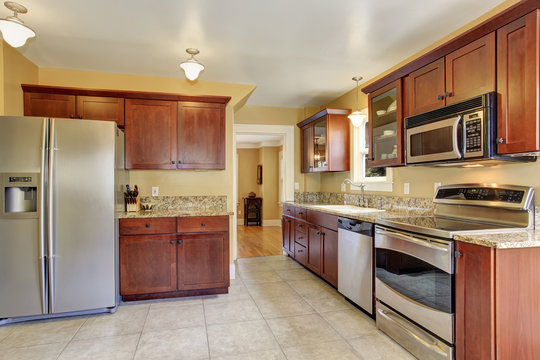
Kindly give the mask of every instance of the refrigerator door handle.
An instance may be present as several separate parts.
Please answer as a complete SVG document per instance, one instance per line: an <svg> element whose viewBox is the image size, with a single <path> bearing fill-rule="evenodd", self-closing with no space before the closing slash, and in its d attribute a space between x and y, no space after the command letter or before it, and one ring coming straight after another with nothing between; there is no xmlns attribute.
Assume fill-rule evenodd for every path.
<svg viewBox="0 0 540 360"><path fill-rule="evenodd" d="M48 132L48 125L49 119L44 118L42 122L42 137L41 141L42 146L41 151L41 167L40 188L39 225L39 269L40 283L41 299L42 313L44 314L48 313L47 287L46 280L46 273L45 269L47 265L46 244L46 238L47 230L45 222L45 195L47 170L48 142L47 136Z"/></svg>
<svg viewBox="0 0 540 360"><path fill-rule="evenodd" d="M54 247L53 240L54 236L53 221L54 212L53 203L54 197L53 191L54 187L53 184L54 176L53 172L54 166L55 138L55 120L51 119L50 123L49 144L49 150L48 155L49 159L48 168L48 187L47 206L48 212L47 216L48 242L48 263L49 295L49 312L54 314L55 296L55 280Z"/></svg>

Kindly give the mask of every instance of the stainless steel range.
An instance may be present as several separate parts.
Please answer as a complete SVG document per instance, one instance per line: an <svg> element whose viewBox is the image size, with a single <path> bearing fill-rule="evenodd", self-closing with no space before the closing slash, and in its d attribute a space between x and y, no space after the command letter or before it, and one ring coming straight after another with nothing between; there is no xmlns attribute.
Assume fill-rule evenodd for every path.
<svg viewBox="0 0 540 360"><path fill-rule="evenodd" d="M454 235L475 233L513 231L517 229L530 229L534 227L534 191L531 187L482 184L444 185L438 188L434 197L435 209L434 216L407 217L377 220L375 231L375 251L376 273L375 286L377 327L387 334L420 359L453 359L455 338L454 251Z"/></svg>

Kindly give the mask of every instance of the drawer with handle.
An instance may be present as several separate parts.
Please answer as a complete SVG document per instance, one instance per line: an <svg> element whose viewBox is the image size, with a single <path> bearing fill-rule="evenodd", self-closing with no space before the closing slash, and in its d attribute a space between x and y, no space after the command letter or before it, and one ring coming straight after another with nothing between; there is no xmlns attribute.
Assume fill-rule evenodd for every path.
<svg viewBox="0 0 540 360"><path fill-rule="evenodd" d="M119 224L120 231L120 235L136 235L157 234L161 234L176 233L176 218L134 218L132 219L120 219Z"/></svg>
<svg viewBox="0 0 540 360"><path fill-rule="evenodd" d="M304 265L306 264L307 256L307 252L306 247L303 246L297 243L296 243L294 248L295 258L300 264Z"/></svg>
<svg viewBox="0 0 540 360"><path fill-rule="evenodd" d="M181 233L206 232L225 232L229 231L229 216L205 216L203 217L186 217L178 218L177 228L177 232Z"/></svg>
<svg viewBox="0 0 540 360"><path fill-rule="evenodd" d="M304 220L306 220L306 216L307 210L303 208L300 208L296 207L295 210L295 217Z"/></svg>
<svg viewBox="0 0 540 360"><path fill-rule="evenodd" d="M295 242L307 247L307 234L302 232L296 231L294 240Z"/></svg>
<svg viewBox="0 0 540 360"><path fill-rule="evenodd" d="M295 231L306 233L307 231L308 226L307 223L302 221L296 220L295 223Z"/></svg>
<svg viewBox="0 0 540 360"><path fill-rule="evenodd" d="M288 216L294 217L294 206L283 204L283 215Z"/></svg>

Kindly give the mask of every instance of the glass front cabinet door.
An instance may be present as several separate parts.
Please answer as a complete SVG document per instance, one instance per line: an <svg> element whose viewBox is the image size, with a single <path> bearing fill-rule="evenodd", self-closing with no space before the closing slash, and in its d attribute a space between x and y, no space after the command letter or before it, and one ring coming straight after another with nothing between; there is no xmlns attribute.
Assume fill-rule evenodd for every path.
<svg viewBox="0 0 540 360"><path fill-rule="evenodd" d="M404 157L403 148L404 132L402 106L402 87L401 78L393 83L389 84L384 87L369 94L369 132L370 136L368 165L371 167L380 167L404 165Z"/></svg>

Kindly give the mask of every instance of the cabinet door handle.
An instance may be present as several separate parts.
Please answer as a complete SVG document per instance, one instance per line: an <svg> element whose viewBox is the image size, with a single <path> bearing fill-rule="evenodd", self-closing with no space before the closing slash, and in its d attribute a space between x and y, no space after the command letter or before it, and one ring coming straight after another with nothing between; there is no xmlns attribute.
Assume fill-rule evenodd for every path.
<svg viewBox="0 0 540 360"><path fill-rule="evenodd" d="M178 244L182 244L182 240L178 240L177 242Z"/></svg>
<svg viewBox="0 0 540 360"><path fill-rule="evenodd" d="M150 228L150 224L146 224L145 226L146 228Z"/></svg>
<svg viewBox="0 0 540 360"><path fill-rule="evenodd" d="M441 100L445 98L444 97L443 95L438 95L437 98L437 100Z"/></svg>
<svg viewBox="0 0 540 360"><path fill-rule="evenodd" d="M497 143L501 144L504 143L504 138L500 137L498 138L497 139Z"/></svg>
<svg viewBox="0 0 540 360"><path fill-rule="evenodd" d="M202 228L203 227L206 226L206 223L202 222L204 223L201 223Z"/></svg>
<svg viewBox="0 0 540 360"><path fill-rule="evenodd" d="M177 164L181 164L182 163L181 160L176 161L179 163Z"/></svg>
<svg viewBox="0 0 540 360"><path fill-rule="evenodd" d="M170 244L174 245L175 243L175 241L170 241Z"/></svg>
<svg viewBox="0 0 540 360"><path fill-rule="evenodd" d="M450 92L445 92L445 97L450 97L454 95Z"/></svg>
<svg viewBox="0 0 540 360"><path fill-rule="evenodd" d="M462 257L462 253L458 251L455 251L454 254L455 258L458 259L461 257Z"/></svg>
<svg viewBox="0 0 540 360"><path fill-rule="evenodd" d="M302 250L298 250L299 253L304 251Z"/></svg>
<svg viewBox="0 0 540 360"><path fill-rule="evenodd" d="M78 119L82 119L83 118L82 115L77 115Z"/></svg>
<svg viewBox="0 0 540 360"><path fill-rule="evenodd" d="M301 236L297 238L300 240L304 238Z"/></svg>
<svg viewBox="0 0 540 360"><path fill-rule="evenodd" d="M69 118L73 119L75 117L73 116L75 115L71 114L70 113Z"/></svg>
<svg viewBox="0 0 540 360"><path fill-rule="evenodd" d="M175 164L175 161L173 160L170 162L173 164Z"/></svg>

